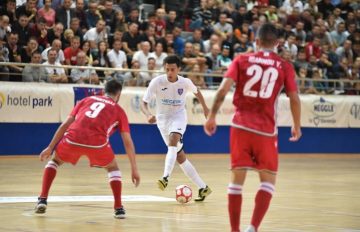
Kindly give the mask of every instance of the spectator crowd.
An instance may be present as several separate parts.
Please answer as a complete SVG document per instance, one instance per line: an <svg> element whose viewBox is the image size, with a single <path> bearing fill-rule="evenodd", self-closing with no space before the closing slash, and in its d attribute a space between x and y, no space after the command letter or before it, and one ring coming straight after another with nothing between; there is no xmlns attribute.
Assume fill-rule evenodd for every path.
<svg viewBox="0 0 360 232"><path fill-rule="evenodd" d="M11 65L0 66L0 81L9 81L67 83L90 83L97 84L106 79L115 78L130 86L146 86L162 67L163 61L168 54L177 54L182 59L182 70L199 88L212 88L221 82L221 76L227 69L234 57L240 54L256 51L256 38L258 29L264 22L272 22L276 27L280 38L276 52L294 65L298 79L300 93L327 94L360 94L360 0L311 0L307 1L295 0L188 0L184 1L178 0L133 1L127 0L3 0L0 4L0 62L17 62L25 65ZM99 67L105 69L91 69L87 67ZM44 65L26 65L27 63ZM66 68L58 67L66 64Z"/></svg>

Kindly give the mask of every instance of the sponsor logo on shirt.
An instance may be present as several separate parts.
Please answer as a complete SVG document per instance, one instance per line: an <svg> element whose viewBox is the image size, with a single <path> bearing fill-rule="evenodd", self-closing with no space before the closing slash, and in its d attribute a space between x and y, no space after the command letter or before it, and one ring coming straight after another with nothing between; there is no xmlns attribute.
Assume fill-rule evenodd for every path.
<svg viewBox="0 0 360 232"><path fill-rule="evenodd" d="M167 105L178 106L182 105L182 101L181 100L171 99L161 99L161 103L164 105Z"/></svg>

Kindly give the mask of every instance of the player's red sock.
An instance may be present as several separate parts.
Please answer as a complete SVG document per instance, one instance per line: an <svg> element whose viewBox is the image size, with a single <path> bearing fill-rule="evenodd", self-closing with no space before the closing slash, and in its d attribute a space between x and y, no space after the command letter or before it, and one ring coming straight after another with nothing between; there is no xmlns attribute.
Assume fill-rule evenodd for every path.
<svg viewBox="0 0 360 232"><path fill-rule="evenodd" d="M47 198L48 196L49 190L54 179L56 175L58 166L53 160L49 161L45 167L43 175L42 186L42 190L40 196L42 198Z"/></svg>
<svg viewBox="0 0 360 232"><path fill-rule="evenodd" d="M240 185L230 183L228 186L228 209L231 227L231 231L234 232L239 232L240 230L240 217L241 213L242 195L242 186Z"/></svg>
<svg viewBox="0 0 360 232"><path fill-rule="evenodd" d="M255 200L255 205L251 222L251 223L255 228L257 232L259 226L265 215L269 207L272 196L275 190L275 186L273 184L266 182L262 182L259 190L257 193Z"/></svg>
<svg viewBox="0 0 360 232"><path fill-rule="evenodd" d="M109 181L113 193L114 199L114 209L118 209L118 208L122 207L121 196L122 183L121 180L121 175L120 171L113 171L108 173Z"/></svg>

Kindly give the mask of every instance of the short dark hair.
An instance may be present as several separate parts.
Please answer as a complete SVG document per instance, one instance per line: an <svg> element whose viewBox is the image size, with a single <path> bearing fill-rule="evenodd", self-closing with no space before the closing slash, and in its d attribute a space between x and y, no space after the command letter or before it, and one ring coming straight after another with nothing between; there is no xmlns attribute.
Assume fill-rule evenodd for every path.
<svg viewBox="0 0 360 232"><path fill-rule="evenodd" d="M122 84L117 80L116 79L112 79L112 80L107 81L105 85L105 93L112 95L116 95L119 91L120 93L122 89Z"/></svg>
<svg viewBox="0 0 360 232"><path fill-rule="evenodd" d="M258 37L262 43L263 44L266 46L276 45L275 44L278 38L278 33L276 28L273 24L269 23L264 23L260 28L258 33Z"/></svg>
<svg viewBox="0 0 360 232"><path fill-rule="evenodd" d="M167 56L164 60L164 65L167 64L176 64L179 68L181 64L181 62L180 58L176 55L171 55Z"/></svg>

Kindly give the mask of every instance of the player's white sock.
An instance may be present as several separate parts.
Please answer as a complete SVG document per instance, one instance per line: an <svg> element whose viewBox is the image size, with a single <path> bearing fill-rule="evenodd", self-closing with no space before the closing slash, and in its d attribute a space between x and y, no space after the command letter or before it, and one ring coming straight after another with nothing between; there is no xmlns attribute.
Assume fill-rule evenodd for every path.
<svg viewBox="0 0 360 232"><path fill-rule="evenodd" d="M168 146L168 151L166 155L164 171L163 177L167 177L171 175L172 172L175 165L176 160L177 156L177 147L175 146Z"/></svg>
<svg viewBox="0 0 360 232"><path fill-rule="evenodd" d="M199 187L197 188L205 188L206 186L206 185L199 175L195 168L194 167L188 159L186 159L180 166L183 171L186 175L187 176Z"/></svg>

